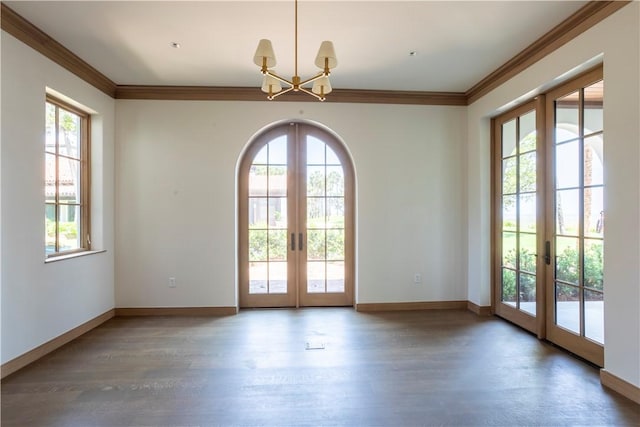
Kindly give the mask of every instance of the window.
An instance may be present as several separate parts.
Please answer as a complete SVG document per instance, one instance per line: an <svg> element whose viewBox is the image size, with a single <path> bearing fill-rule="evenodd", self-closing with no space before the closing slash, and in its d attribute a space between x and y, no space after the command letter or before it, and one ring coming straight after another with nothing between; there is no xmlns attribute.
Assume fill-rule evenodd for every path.
<svg viewBox="0 0 640 427"><path fill-rule="evenodd" d="M46 113L45 158L45 254L47 258L86 250L90 249L89 210L89 133L90 119L88 114L55 98L47 96L45 109Z"/></svg>

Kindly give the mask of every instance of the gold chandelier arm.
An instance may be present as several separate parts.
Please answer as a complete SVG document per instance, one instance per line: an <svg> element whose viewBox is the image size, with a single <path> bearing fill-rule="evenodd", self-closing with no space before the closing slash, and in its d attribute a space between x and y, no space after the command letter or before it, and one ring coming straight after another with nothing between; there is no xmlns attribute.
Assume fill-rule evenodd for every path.
<svg viewBox="0 0 640 427"><path fill-rule="evenodd" d="M300 85L300 86L308 84L313 82L326 75L324 73L323 71L315 76L301 82Z"/></svg>
<svg viewBox="0 0 640 427"><path fill-rule="evenodd" d="M260 40L258 47L254 56L254 63L262 68L259 69L265 77L261 88L263 92L268 92L268 99L272 100L277 97L291 91L300 91L312 96L321 101L325 100L325 92L329 93L332 89L328 77L330 73L330 62L334 68L337 64L332 42L328 41L322 41L315 64L323 70L312 77L302 81L298 74L298 0L294 0L294 15L295 19L294 30L294 74L291 80L286 79L271 71L266 67L275 65L275 55L270 41L266 39ZM319 86L312 89L306 89L301 86L316 82L313 86ZM281 83L289 87L286 89L282 90ZM280 92L273 93L273 87ZM321 93L319 94L314 93L314 90ZM318 82L322 77L324 81Z"/></svg>
<svg viewBox="0 0 640 427"><path fill-rule="evenodd" d="M271 96L267 98L270 100L272 100L281 95L291 91L293 90L293 86L288 88L274 94L270 95Z"/></svg>
<svg viewBox="0 0 640 427"><path fill-rule="evenodd" d="M312 96L316 98L321 101L325 101L326 98L322 96L318 95L307 89L300 87L299 90ZM279 94L281 93L283 92L279 92Z"/></svg>
<svg viewBox="0 0 640 427"><path fill-rule="evenodd" d="M264 73L264 74L272 77L279 81L288 85L292 87L294 86L293 82L290 81L268 70Z"/></svg>

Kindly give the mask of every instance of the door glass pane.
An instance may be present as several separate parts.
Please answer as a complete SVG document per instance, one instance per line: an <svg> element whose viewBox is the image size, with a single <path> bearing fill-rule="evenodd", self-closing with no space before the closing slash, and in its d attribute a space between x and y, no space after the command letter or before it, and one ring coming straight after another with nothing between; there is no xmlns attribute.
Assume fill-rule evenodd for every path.
<svg viewBox="0 0 640 427"><path fill-rule="evenodd" d="M327 282L327 292L331 293L340 292L345 292L345 266L344 261L335 261L331 262L327 262L326 268Z"/></svg>
<svg viewBox="0 0 640 427"><path fill-rule="evenodd" d="M325 269L326 263L322 261L321 262L315 261L311 261L307 263L307 293L323 293L326 291L325 286Z"/></svg>
<svg viewBox="0 0 640 427"><path fill-rule="evenodd" d="M259 198L249 198L248 207L249 213L248 217L249 221L249 228L265 228L267 225L267 219L268 211L267 204L269 199L265 197Z"/></svg>
<svg viewBox="0 0 640 427"><path fill-rule="evenodd" d="M271 197L282 197L287 195L287 173L286 166L271 166L271 164L268 168L268 195Z"/></svg>
<svg viewBox="0 0 640 427"><path fill-rule="evenodd" d="M602 344L604 344L604 312L603 293L589 290L584 290L585 308L585 336L590 339Z"/></svg>
<svg viewBox="0 0 640 427"><path fill-rule="evenodd" d="M555 181L556 179L556 188L560 189L569 188L575 188L579 186L580 182L580 145L579 141L573 141L556 146L555 154L556 172Z"/></svg>
<svg viewBox="0 0 640 427"><path fill-rule="evenodd" d="M269 294L283 294L287 292L287 262L269 262L269 284L268 288L269 290Z"/></svg>
<svg viewBox="0 0 640 427"><path fill-rule="evenodd" d="M268 248L267 245L267 230L261 229L250 229L249 232L249 261L267 261Z"/></svg>
<svg viewBox="0 0 640 427"><path fill-rule="evenodd" d="M520 203L519 228L522 231L536 233L537 215L537 202L535 193L526 193L519 196Z"/></svg>
<svg viewBox="0 0 640 427"><path fill-rule="evenodd" d="M574 190L564 190L556 192L556 229L558 234L564 235L579 236L580 204L579 200L580 196L580 190L576 189Z"/></svg>
<svg viewBox="0 0 640 427"><path fill-rule="evenodd" d="M580 334L580 312L579 291L579 287L564 284L556 283L556 291L555 295L556 299L556 324L577 334Z"/></svg>
<svg viewBox="0 0 640 427"><path fill-rule="evenodd" d="M308 197L307 200L307 228L325 228L325 218L326 220L325 211L325 199L320 197Z"/></svg>
<svg viewBox="0 0 640 427"><path fill-rule="evenodd" d="M326 231L326 236L327 260L345 260L344 235L344 229L331 229Z"/></svg>
<svg viewBox="0 0 640 427"><path fill-rule="evenodd" d="M268 230L268 253L269 261L283 261L287 259L288 244L287 237L287 230Z"/></svg>
<svg viewBox="0 0 640 427"><path fill-rule="evenodd" d="M268 271L267 266L269 265L265 262L249 262L249 294L266 294L268 291L267 285L268 281Z"/></svg>
<svg viewBox="0 0 640 427"><path fill-rule="evenodd" d="M579 238L561 237L556 237L556 279L559 280L577 285L579 281Z"/></svg>
<svg viewBox="0 0 640 427"><path fill-rule="evenodd" d="M326 180L325 173L325 166L307 166L307 196L324 196L325 192L325 184Z"/></svg>
<svg viewBox="0 0 640 427"><path fill-rule="evenodd" d="M336 198L326 198L326 212L327 210L326 227L329 228L344 228L344 214L345 216L344 207L344 198L340 197L340 198L334 197Z"/></svg>
<svg viewBox="0 0 640 427"><path fill-rule="evenodd" d="M516 130L516 120L514 119L507 122L502 125L502 156L504 157L511 156L516 154L516 143L517 139Z"/></svg>
<svg viewBox="0 0 640 427"><path fill-rule="evenodd" d="M511 194L516 193L517 189L517 158L515 157L503 159L503 169L502 190L503 194Z"/></svg>
<svg viewBox="0 0 640 427"><path fill-rule="evenodd" d="M601 134L598 136L591 137L585 139L584 154L584 186L597 185L604 185L603 174L603 135Z"/></svg>
<svg viewBox="0 0 640 427"><path fill-rule="evenodd" d="M584 239L584 286L599 291L603 291L603 241L600 239Z"/></svg>
<svg viewBox="0 0 640 427"><path fill-rule="evenodd" d="M332 149L328 146L324 145L326 146L326 164L329 165L336 165L340 166L342 164L341 163L333 149Z"/></svg>
<svg viewBox="0 0 640 427"><path fill-rule="evenodd" d="M259 151L256 155L253 160L253 164L256 165L266 165L268 162L268 144L265 144Z"/></svg>
<svg viewBox="0 0 640 427"><path fill-rule="evenodd" d="M590 187L584 189L584 232L586 237L603 237L604 219L604 187Z"/></svg>
<svg viewBox="0 0 640 427"><path fill-rule="evenodd" d="M250 169L249 176L249 196L267 196L267 166L262 166L253 164Z"/></svg>
<svg viewBox="0 0 640 427"><path fill-rule="evenodd" d="M514 195L509 195L507 196L503 196L502 209L503 230L508 231L515 231L516 229L517 219L516 200L518 196Z"/></svg>
<svg viewBox="0 0 640 427"><path fill-rule="evenodd" d="M532 192L536 190L536 173L537 169L536 156L536 152L531 152L519 156L519 192Z"/></svg>
<svg viewBox="0 0 640 427"><path fill-rule="evenodd" d="M520 270L526 271L532 273L536 273L536 248L537 244L536 239L536 235L528 233L520 233Z"/></svg>
<svg viewBox="0 0 640 427"><path fill-rule="evenodd" d="M503 232L502 245L502 250L503 258L502 265L507 267L516 268L516 260L517 242L516 238L517 234L512 232Z"/></svg>
<svg viewBox="0 0 640 427"><path fill-rule="evenodd" d="M535 110L530 112L521 116L520 117L520 127L519 131L520 137L520 153L524 153L530 151L536 150L536 114Z"/></svg>
<svg viewBox="0 0 640 427"><path fill-rule="evenodd" d="M560 132L556 132L556 144L573 138L579 133L577 127L579 124L579 91L575 91L567 96L557 99L555 105L555 116L557 124L563 124L563 129L576 129L572 131L575 136L570 133Z"/></svg>
<svg viewBox="0 0 640 427"><path fill-rule="evenodd" d="M268 211L269 217L268 227L271 229L286 229L288 225L287 218L287 201L286 197L271 197L268 199L269 207Z"/></svg>
<svg viewBox="0 0 640 427"><path fill-rule="evenodd" d="M344 196L344 184L345 186L343 168L340 166L326 166L326 196Z"/></svg>
<svg viewBox="0 0 640 427"><path fill-rule="evenodd" d="M520 309L530 314L535 315L536 313L536 276L524 273L520 273L520 290L519 294L520 304Z"/></svg>
<svg viewBox="0 0 640 427"><path fill-rule="evenodd" d="M307 139L307 146L306 144L307 152L307 165L325 165L325 148L326 144L318 139L310 136Z"/></svg>
<svg viewBox="0 0 640 427"><path fill-rule="evenodd" d="M516 275L515 271L509 269L503 268L502 271L502 302L506 303L515 307L516 305Z"/></svg>
<svg viewBox="0 0 640 427"><path fill-rule="evenodd" d="M287 136L281 136L269 142L268 155L268 163L271 165L287 165Z"/></svg>
<svg viewBox="0 0 640 427"><path fill-rule="evenodd" d="M326 259L326 245L325 241L326 235L326 230L315 230L309 229L307 235L307 260L322 260Z"/></svg>
<svg viewBox="0 0 640 427"><path fill-rule="evenodd" d="M585 108L584 109L584 135L586 135L603 130L603 81L600 81L584 89Z"/></svg>

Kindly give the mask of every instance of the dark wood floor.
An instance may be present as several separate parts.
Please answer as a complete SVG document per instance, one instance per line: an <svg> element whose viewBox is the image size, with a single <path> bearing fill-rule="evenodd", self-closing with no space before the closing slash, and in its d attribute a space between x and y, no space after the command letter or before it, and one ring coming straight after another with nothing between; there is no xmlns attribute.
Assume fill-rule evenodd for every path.
<svg viewBox="0 0 640 427"><path fill-rule="evenodd" d="M503 426L640 425L640 406L600 386L598 370L502 320L478 317L468 311L432 311L365 314L342 309L266 310L243 311L237 316L218 318L161 317L116 318L2 381L1 426L322 426L327 425L384 426L452 425L457 426L499 425Z"/></svg>

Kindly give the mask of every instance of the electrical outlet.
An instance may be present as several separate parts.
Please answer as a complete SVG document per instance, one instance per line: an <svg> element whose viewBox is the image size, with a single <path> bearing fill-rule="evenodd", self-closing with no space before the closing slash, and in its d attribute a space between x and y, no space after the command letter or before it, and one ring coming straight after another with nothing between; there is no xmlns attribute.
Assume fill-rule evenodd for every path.
<svg viewBox="0 0 640 427"><path fill-rule="evenodd" d="M422 282L422 275L419 273L415 273L414 276L414 284L421 284Z"/></svg>
<svg viewBox="0 0 640 427"><path fill-rule="evenodd" d="M169 282L168 284L169 288L175 288L176 286L176 281L175 277L169 277L168 282Z"/></svg>

